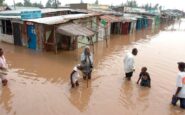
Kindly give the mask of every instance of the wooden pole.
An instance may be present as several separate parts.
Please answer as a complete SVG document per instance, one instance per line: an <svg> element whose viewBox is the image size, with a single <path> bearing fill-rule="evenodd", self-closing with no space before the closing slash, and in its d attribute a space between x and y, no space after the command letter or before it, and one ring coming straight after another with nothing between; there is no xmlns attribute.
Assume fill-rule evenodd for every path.
<svg viewBox="0 0 185 115"><path fill-rule="evenodd" d="M42 36L44 37L43 41L44 43L43 44L44 46L43 47L46 52L47 47L46 44L47 40L46 42L46 25L42 25L44 35Z"/></svg>
<svg viewBox="0 0 185 115"><path fill-rule="evenodd" d="M86 76L87 82L87 89L88 87L88 76Z"/></svg>
<svg viewBox="0 0 185 115"><path fill-rule="evenodd" d="M7 34L7 29L6 20L4 20L5 24L4 22L5 26L5 33L3 34Z"/></svg>
<svg viewBox="0 0 185 115"><path fill-rule="evenodd" d="M15 4L15 0L13 0L14 10L16 10Z"/></svg>
<svg viewBox="0 0 185 115"><path fill-rule="evenodd" d="M106 47L108 47L107 36L107 29L106 28L108 27L105 27L105 37L106 43Z"/></svg>
<svg viewBox="0 0 185 115"><path fill-rule="evenodd" d="M97 30L96 35L96 42L98 42L98 36L99 38L98 33L99 25L100 21L99 23L99 17L96 16L96 32Z"/></svg>
<svg viewBox="0 0 185 115"><path fill-rule="evenodd" d="M93 41L92 36L88 39L90 39L90 45L92 45L93 49L93 55L94 53L94 45Z"/></svg>
<svg viewBox="0 0 185 115"><path fill-rule="evenodd" d="M55 8L57 8L57 0L55 0Z"/></svg>
<svg viewBox="0 0 185 115"><path fill-rule="evenodd" d="M56 33L56 26L54 24L54 42L55 52L57 55L57 46Z"/></svg>

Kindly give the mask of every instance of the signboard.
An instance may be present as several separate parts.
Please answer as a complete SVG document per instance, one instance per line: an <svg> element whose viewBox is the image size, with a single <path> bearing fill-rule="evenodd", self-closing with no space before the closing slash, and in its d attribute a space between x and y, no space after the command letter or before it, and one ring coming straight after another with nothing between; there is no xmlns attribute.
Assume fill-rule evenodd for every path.
<svg viewBox="0 0 185 115"><path fill-rule="evenodd" d="M42 15L40 10L36 10L38 11L22 11L21 14L21 19L32 19L41 18L41 14Z"/></svg>
<svg viewBox="0 0 185 115"><path fill-rule="evenodd" d="M109 9L109 5L102 5L92 4L88 4L88 7L87 5L88 9L105 9L103 10Z"/></svg>
<svg viewBox="0 0 185 115"><path fill-rule="evenodd" d="M35 25L31 22L26 22L26 25Z"/></svg>
<svg viewBox="0 0 185 115"><path fill-rule="evenodd" d="M106 20L102 19L104 20L101 20L101 25L102 23L105 27L107 23Z"/></svg>

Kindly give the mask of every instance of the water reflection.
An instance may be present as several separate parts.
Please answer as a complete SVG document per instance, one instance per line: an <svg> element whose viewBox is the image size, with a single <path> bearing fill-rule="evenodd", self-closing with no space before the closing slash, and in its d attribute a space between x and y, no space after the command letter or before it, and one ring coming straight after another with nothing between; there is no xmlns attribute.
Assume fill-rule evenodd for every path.
<svg viewBox="0 0 185 115"><path fill-rule="evenodd" d="M132 99L133 93L133 83L127 80L123 80L125 81L123 82L121 88L121 92L120 90L121 94L120 96L121 104L125 107L123 108L128 108L126 109L130 110L135 108L135 105L133 101L135 100Z"/></svg>
<svg viewBox="0 0 185 115"><path fill-rule="evenodd" d="M137 99L138 101L138 105L143 105L141 106L140 106L142 113L146 111L149 107L150 106L150 102L149 97L148 97L150 93L150 89L146 87L137 86L139 87L138 91L138 95Z"/></svg>
<svg viewBox="0 0 185 115"><path fill-rule="evenodd" d="M83 112L87 109L89 101L90 101L90 97L92 94L92 90L91 81L88 82L88 87L87 87L85 82L84 81L83 86L81 86L78 88L72 88L70 89L70 93L69 98L68 96L70 102L81 112Z"/></svg>
<svg viewBox="0 0 185 115"><path fill-rule="evenodd" d="M12 108L12 104L11 99L13 97L9 87L7 86L3 87L1 87L0 92L1 90L0 97L0 105L5 109L7 113L11 112Z"/></svg>
<svg viewBox="0 0 185 115"><path fill-rule="evenodd" d="M173 107L175 106L169 105L169 109L170 111L169 115L184 115L184 111L180 108L177 106Z"/></svg>

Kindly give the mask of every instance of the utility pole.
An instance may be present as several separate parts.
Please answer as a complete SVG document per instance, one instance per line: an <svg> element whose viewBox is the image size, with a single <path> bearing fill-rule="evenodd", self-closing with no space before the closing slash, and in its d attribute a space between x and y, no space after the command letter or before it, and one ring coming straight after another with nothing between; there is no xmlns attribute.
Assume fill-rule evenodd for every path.
<svg viewBox="0 0 185 115"><path fill-rule="evenodd" d="M81 5L83 2L83 0L81 0Z"/></svg>
<svg viewBox="0 0 185 115"><path fill-rule="evenodd" d="M99 4L98 0L96 0L95 3L97 6Z"/></svg>
<svg viewBox="0 0 185 115"><path fill-rule="evenodd" d="M123 1L121 6L122 12L122 16L124 16L124 6Z"/></svg>
<svg viewBox="0 0 185 115"><path fill-rule="evenodd" d="M15 0L13 0L14 7L14 11L16 9L15 4Z"/></svg>
<svg viewBox="0 0 185 115"><path fill-rule="evenodd" d="M55 0L55 8L57 8L57 0Z"/></svg>

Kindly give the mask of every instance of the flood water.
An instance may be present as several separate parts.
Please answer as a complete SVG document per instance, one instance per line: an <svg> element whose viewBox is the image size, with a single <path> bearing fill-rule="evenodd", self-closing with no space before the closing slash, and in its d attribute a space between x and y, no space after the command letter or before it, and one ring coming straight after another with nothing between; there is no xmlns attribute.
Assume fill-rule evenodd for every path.
<svg viewBox="0 0 185 115"><path fill-rule="evenodd" d="M99 42L95 44L95 55L94 53L95 66L92 78L87 89L87 82L80 78L80 84L79 88L71 89L69 82L69 76L73 66L79 63L82 48L74 51L62 51L56 55L52 52L37 52L24 48L2 43L0 45L5 51L5 55L10 69L7 77L9 81L8 85L5 87L0 86L0 115L149 115L185 115L185 111L178 107L174 107L170 105L171 98L175 91L176 76L178 72L177 65L177 61L185 61L185 20L169 25L162 25L149 30L149 28L142 30L130 35L117 35L111 36L111 38L108 42L108 47L106 47L106 42ZM127 81L124 79L123 58L127 50L131 50L133 47L137 47L139 51L138 56L135 57L136 71L131 81ZM137 85L136 82L138 78L140 70L142 66L146 66L151 76L151 88L143 88Z"/></svg>

